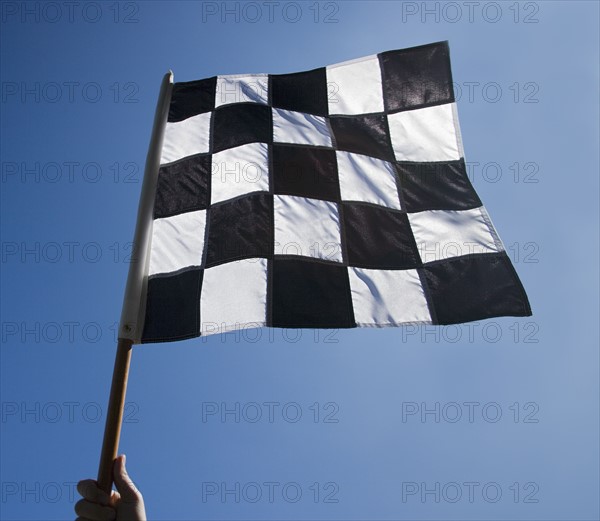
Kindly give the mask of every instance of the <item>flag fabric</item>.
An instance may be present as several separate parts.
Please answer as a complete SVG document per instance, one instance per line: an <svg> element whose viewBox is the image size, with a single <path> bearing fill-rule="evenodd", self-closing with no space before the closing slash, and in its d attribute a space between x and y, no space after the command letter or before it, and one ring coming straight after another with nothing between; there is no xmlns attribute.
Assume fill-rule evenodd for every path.
<svg viewBox="0 0 600 521"><path fill-rule="evenodd" d="M321 328L383 327L410 324L452 324L500 316L530 316L528 298L487 212L467 177L453 89L448 42L442 42L384 53L300 73L227 75L173 85L156 189L142 342L169 341L252 327Z"/></svg>

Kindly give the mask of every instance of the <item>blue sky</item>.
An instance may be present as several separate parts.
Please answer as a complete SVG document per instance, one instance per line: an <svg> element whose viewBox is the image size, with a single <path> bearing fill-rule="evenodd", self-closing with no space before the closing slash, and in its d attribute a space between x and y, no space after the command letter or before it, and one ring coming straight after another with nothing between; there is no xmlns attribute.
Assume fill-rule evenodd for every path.
<svg viewBox="0 0 600 521"><path fill-rule="evenodd" d="M300 71L384 51L449 39L465 153L474 184L506 246L530 298L534 316L521 319L503 318L444 328L330 331L259 330L134 349L120 450L128 455L128 470L144 494L151 520L590 520L599 518L598 197L598 2L273 2L77 2L2 2L1 38L2 292L0 517L4 520L73 519L73 483L96 474L115 347L115 326L119 316L144 162L161 75L171 68L179 82L221 74Z"/></svg>

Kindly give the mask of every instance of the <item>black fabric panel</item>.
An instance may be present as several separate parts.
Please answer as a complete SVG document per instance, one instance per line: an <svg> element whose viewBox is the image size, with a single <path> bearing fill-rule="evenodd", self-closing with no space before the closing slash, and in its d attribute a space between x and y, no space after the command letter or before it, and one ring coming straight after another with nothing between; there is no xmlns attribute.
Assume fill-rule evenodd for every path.
<svg viewBox="0 0 600 521"><path fill-rule="evenodd" d="M341 200L338 176L336 154L334 150L308 147L273 144L272 151L274 193L278 194L300 196L337 202Z"/></svg>
<svg viewBox="0 0 600 521"><path fill-rule="evenodd" d="M217 76L211 78L190 82L174 83L169 110L168 121L173 122L181 121L196 115L214 110L215 106L216 88Z"/></svg>
<svg viewBox="0 0 600 521"><path fill-rule="evenodd" d="M178 274L151 278L148 282L148 288L145 321L142 339L142 343L170 341L200 336L200 293L203 276L203 270L193 269Z"/></svg>
<svg viewBox="0 0 600 521"><path fill-rule="evenodd" d="M431 298L439 324L453 324L500 316L531 316L531 310L525 291L506 253L502 252L497 254L486 254L453 258L424 266L423 271L426 277Z"/></svg>
<svg viewBox="0 0 600 521"><path fill-rule="evenodd" d="M220 106L214 111L214 123L212 131L212 151L216 152L241 145L255 142L272 143L272 122L271 107L254 103L241 103Z"/></svg>
<svg viewBox="0 0 600 521"><path fill-rule="evenodd" d="M274 257L273 264L272 323L268 325L275 327L305 328L345 328L356 327L353 312L348 275L346 267L323 263L298 260L281 259Z"/></svg>
<svg viewBox="0 0 600 521"><path fill-rule="evenodd" d="M206 266L209 267L226 262L252 257L259 257L270 258L273 253L273 198L271 194L263 193L254 193L228 202L211 207L208 228L208 241L206 261Z"/></svg>
<svg viewBox="0 0 600 521"><path fill-rule="evenodd" d="M384 100L386 111L395 111L415 108L420 106L446 103L454 101L448 42L439 42L434 44L401 50L382 53L379 56L382 71Z"/></svg>
<svg viewBox="0 0 600 521"><path fill-rule="evenodd" d="M434 163L396 163L396 169L399 177L401 197L404 204L404 209L408 212L415 212L427 210L465 210L480 207L482 204L473 187L467 175L464 160Z"/></svg>
<svg viewBox="0 0 600 521"><path fill-rule="evenodd" d="M166 217L185 212L207 209L209 201L209 182L211 174L211 155L193 156L165 166L161 166L159 170L154 209L154 218Z"/></svg>
<svg viewBox="0 0 600 521"><path fill-rule="evenodd" d="M326 70L324 67L310 71L291 74L271 75L271 91L272 106L283 109L323 116L328 115L328 100Z"/></svg>
<svg viewBox="0 0 600 521"><path fill-rule="evenodd" d="M406 214L368 205L349 203L343 203L343 220L345 231L347 256L349 265L354 267L378 269L407 269L414 268L421 264L417 246Z"/></svg>
<svg viewBox="0 0 600 521"><path fill-rule="evenodd" d="M339 150L357 153L374 157L389 161L394 161L395 157L389 139L386 116L382 114L374 114L376 115L341 116L330 116L330 122L337 146Z"/></svg>

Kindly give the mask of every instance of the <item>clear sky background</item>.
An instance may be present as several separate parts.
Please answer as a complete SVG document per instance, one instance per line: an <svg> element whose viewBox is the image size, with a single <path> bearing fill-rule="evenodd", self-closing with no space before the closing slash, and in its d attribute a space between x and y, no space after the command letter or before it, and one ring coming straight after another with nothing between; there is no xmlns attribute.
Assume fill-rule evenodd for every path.
<svg viewBox="0 0 600 521"><path fill-rule="evenodd" d="M129 471L144 494L150 520L592 520L599 519L598 196L599 2L284 2L271 3L205 2L2 2L1 45L2 276L1 419L1 519L6 520L72 520L74 482L96 475L115 348L115 326L119 317L146 151L161 77L171 67L178 82L221 74L300 71L393 49L449 39L466 158L475 188L489 211L530 297L534 315L524 319L504 318L444 328L321 331L264 329L175 343L134 347L121 449L127 454Z"/></svg>

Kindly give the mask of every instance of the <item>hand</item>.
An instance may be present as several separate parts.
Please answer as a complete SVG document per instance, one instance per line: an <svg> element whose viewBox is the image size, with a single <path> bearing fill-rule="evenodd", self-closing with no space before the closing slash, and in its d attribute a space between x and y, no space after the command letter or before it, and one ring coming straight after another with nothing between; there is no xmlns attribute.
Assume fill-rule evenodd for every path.
<svg viewBox="0 0 600 521"><path fill-rule="evenodd" d="M147 521L143 498L126 471L125 464L126 458L123 454L114 461L113 474L117 491L112 491L110 496L98 487L97 482L91 479L83 480L78 483L77 489L83 498L75 504L75 512L79 516L76 521Z"/></svg>

